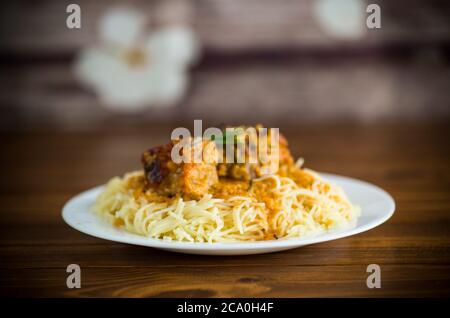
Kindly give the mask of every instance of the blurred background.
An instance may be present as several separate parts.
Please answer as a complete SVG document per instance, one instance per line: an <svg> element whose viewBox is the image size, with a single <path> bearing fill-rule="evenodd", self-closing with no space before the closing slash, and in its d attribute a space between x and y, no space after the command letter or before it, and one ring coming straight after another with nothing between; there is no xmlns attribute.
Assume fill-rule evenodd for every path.
<svg viewBox="0 0 450 318"><path fill-rule="evenodd" d="M153 32L172 26L177 26L192 33L199 53L194 63L186 64L181 72L183 77L182 88L177 88L171 101L162 105L144 96L138 105L121 100L113 107L107 104L115 99L101 88L110 84L96 84L77 75L77 65L83 63L82 50L104 46L101 23L112 9L124 6L124 2L102 0L94 1L75 1L81 7L81 29L68 29L66 7L74 1L35 0L31 1L14 1L2 4L0 16L0 130L45 129L50 127L69 130L124 127L139 125L192 123L192 119L202 119L211 124L226 123L262 123L274 126L339 122L375 123L386 122L448 121L450 117L450 1L428 1L406 0L395 1L333 0L181 0L127 1L125 5L147 19L141 39ZM146 57L127 50L131 58L124 62L132 71L147 63L152 67L159 64L156 51ZM369 3L377 3L381 9L381 29L368 29L365 25L367 15L366 8ZM118 73L119 80L109 85L112 93L137 86ZM156 76L156 80L140 85L152 90L165 83L164 76ZM181 52L190 46L175 44L173 50ZM160 71L165 74L165 66L161 64Z"/></svg>

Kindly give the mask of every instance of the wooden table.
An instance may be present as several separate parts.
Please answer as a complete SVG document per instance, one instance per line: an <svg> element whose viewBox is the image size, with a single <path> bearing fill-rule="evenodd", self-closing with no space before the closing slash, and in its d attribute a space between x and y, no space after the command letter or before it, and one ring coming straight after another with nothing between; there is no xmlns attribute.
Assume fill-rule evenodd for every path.
<svg viewBox="0 0 450 318"><path fill-rule="evenodd" d="M110 242L85 235L72 229L63 222L60 214L63 204L75 194L105 181L110 177L139 167L139 155L146 147L167 141L171 127L167 126L141 129L87 132L65 132L51 131L12 133L2 133L0 215L0 296L89 296L248 297L351 296L449 296L450 286L450 179L448 138L450 131L448 125L371 125L363 126L325 125L281 129L289 138L294 155L306 157L306 165L314 169L363 179L381 186L393 195L398 206L394 217L381 226L368 232L347 238L283 252L263 255L218 257L181 255L148 248ZM66 266L73 263L81 265L82 288L70 290L66 287ZM381 265L382 289L366 288L367 266L373 263Z"/></svg>

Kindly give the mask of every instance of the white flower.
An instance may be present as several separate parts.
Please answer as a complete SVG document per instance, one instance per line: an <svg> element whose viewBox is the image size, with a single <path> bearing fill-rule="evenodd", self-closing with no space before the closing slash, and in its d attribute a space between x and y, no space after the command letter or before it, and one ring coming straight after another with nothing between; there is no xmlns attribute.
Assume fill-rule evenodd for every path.
<svg viewBox="0 0 450 318"><path fill-rule="evenodd" d="M198 45L189 29L177 26L166 27L150 34L145 34L147 20L140 12L123 8L117 8L107 12L102 18L99 25L100 42L98 46L84 49L75 65L75 73L81 81L90 86L97 92L103 104L111 109L126 111L136 111L151 105L157 106L174 104L182 97L187 85L187 69L197 56L198 52Z"/></svg>
<svg viewBox="0 0 450 318"><path fill-rule="evenodd" d="M330 36L340 39L356 39L361 37L365 31L365 14L364 1L360 0L318 0L314 2L314 13L321 28Z"/></svg>

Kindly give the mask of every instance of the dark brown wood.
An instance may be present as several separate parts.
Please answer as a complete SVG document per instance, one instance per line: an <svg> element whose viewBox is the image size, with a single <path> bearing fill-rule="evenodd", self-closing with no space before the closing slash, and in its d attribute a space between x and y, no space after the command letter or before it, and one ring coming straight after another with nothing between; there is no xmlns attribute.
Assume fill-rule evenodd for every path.
<svg viewBox="0 0 450 318"><path fill-rule="evenodd" d="M373 296L450 296L450 156L447 137L450 132L448 125L390 124L360 126L328 125L281 128L289 139L294 155L305 157L307 167L363 179L383 187L393 195L397 204L397 211L390 221L368 232L347 238L283 252L263 255L222 257L182 255L153 249L110 242L85 235L72 229L63 222L60 215L63 204L71 197L81 191L104 182L111 177L139 167L139 153L149 146L166 141L172 128L168 126L114 131L59 132L54 131L3 133L0 137L2 147L0 189L0 296L107 296L228 297ZM80 264L82 272L82 289L70 290L65 286L67 264ZM382 289L371 290L366 287L367 264L380 264L382 272Z"/></svg>
<svg viewBox="0 0 450 318"><path fill-rule="evenodd" d="M306 48L320 48L324 49L365 47L374 48L402 44L413 45L435 45L441 43L448 43L450 32L450 23L448 17L450 6L446 0L400 0L394 1L380 0L376 2L381 8L381 29L367 30L361 38L345 40L335 38L327 32L317 20L316 0L291 0L282 2L275 0L208 0L204 1L188 0L135 0L128 4L148 16L152 27L157 28L163 25L174 24L185 24L191 26L206 49L231 52L251 50ZM120 4L106 0L89 1L85 0L77 0L81 8L82 29L73 30L66 27L66 2L51 0L41 0L38 4L24 0L4 3L0 12L0 50L25 56L39 55L44 56L66 54L77 50L86 45L98 42L98 20L110 8Z"/></svg>
<svg viewBox="0 0 450 318"><path fill-rule="evenodd" d="M450 85L449 41L450 35L449 2L444 0L417 0L377 1L382 10L382 29L369 30L359 39L339 40L330 35L320 26L315 15L316 0L225 0L196 1L192 0L136 0L129 4L148 16L153 28L175 22L190 25L201 43L201 57L189 74L189 88L182 100L171 107L150 107L136 114L116 114L105 108L93 89L84 86L75 77L73 67L82 48L100 45L98 23L101 16L110 8L119 4L104 0L76 2L82 7L82 28L75 30L66 28L66 1L42 0L38 4L28 1L16 1L3 4L0 11L0 130L49 124L71 129L107 125L113 123L145 124L149 122L170 122L179 118L200 118L218 122L244 121L249 118L278 126L287 122L294 124L301 118L308 121L360 120L369 121L392 119L450 118L450 96L447 92Z"/></svg>
<svg viewBox="0 0 450 318"><path fill-rule="evenodd" d="M132 125L164 122L168 123L184 118L209 120L217 125L223 122L261 121L278 127L287 123L294 125L300 120L308 122L359 120L366 121L450 118L450 96L447 92L450 85L450 63L442 61L435 63L424 56L423 63L403 57L399 58L361 55L337 56L333 54L320 57L297 56L293 54L280 55L268 53L245 56L206 57L192 73L189 90L181 102L171 107L149 107L138 113L115 113L108 110L92 90L84 89L74 77L72 65L66 61L59 63L54 61L0 65L0 129L15 129L19 127L38 127L44 125L56 125L66 129L74 129L127 124Z"/></svg>

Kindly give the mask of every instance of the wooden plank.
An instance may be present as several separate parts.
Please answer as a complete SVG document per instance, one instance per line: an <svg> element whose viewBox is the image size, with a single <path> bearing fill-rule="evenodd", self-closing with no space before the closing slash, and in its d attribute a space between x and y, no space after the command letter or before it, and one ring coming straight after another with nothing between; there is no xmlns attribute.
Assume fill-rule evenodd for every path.
<svg viewBox="0 0 450 318"><path fill-rule="evenodd" d="M337 47L344 48L373 47L400 44L421 45L447 43L450 33L450 24L448 20L449 3L441 0L426 1L414 0L391 1L381 0L376 2L382 7L382 30L367 31L363 38L352 41L340 41L333 38L323 30L315 17L314 8L314 0L290 0L286 1L268 0L218 0L198 1L158 0L148 1L140 0L127 3L148 15L153 25L158 26L170 23L186 23L195 29L203 45L207 50L226 51L238 51L280 48L318 48L331 49ZM121 4L117 1L91 1L81 0L77 2L82 8L82 28L78 30L70 30L65 26L67 2L44 0L37 4L26 1L14 1L3 7L0 28L3 32L0 47L5 51L23 56L37 55L44 56L67 54L75 51L88 44L97 42L97 20L109 7Z"/></svg>
<svg viewBox="0 0 450 318"><path fill-rule="evenodd" d="M244 297L341 297L349 296L380 297L413 297L448 296L450 289L447 266L419 265L383 265L383 281L381 289L367 289L366 284L366 265L344 266L277 266L276 270L271 266L234 267L207 267L187 266L160 268L140 268L82 267L82 289L68 290L65 284L66 275L65 268L46 268L2 271L2 285L1 296L41 296L90 297L94 296L109 297L233 297L237 295Z"/></svg>
<svg viewBox="0 0 450 318"><path fill-rule="evenodd" d="M450 65L440 58L436 63L431 59L417 57L404 61L376 56L345 57L339 58L304 58L293 56L287 60L269 55L266 59L249 60L231 59L223 66L220 59L210 64L201 64L192 73L190 87L184 99L173 107L149 108L141 112L128 114L114 113L103 107L94 92L84 88L75 80L70 63L40 63L18 66L14 65L4 66L0 75L0 105L0 128L14 129L18 127L29 128L51 125L64 129L85 129L90 127L129 126L160 122L174 122L199 118L217 125L221 122L239 123L243 121L262 122L276 126L299 123L300 118L303 124L324 121L361 121L365 122L428 119L442 119L450 117L450 95L445 93L450 85Z"/></svg>

